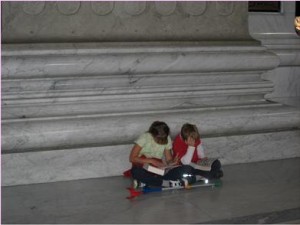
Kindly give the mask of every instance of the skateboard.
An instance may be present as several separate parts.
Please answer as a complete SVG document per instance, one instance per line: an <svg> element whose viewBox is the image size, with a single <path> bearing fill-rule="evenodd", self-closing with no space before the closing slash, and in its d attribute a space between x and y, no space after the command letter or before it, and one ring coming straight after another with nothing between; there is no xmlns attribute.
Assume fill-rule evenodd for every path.
<svg viewBox="0 0 300 225"><path fill-rule="evenodd" d="M210 187L214 188L215 187L219 187L222 185L222 181L220 179L214 180L203 179L191 185L184 186L168 187L150 187L146 186L141 188L136 189L131 187L132 188L126 188L129 190L130 194L131 195L126 198L128 199L132 199L141 195L155 192L159 192L166 191L184 189L190 189L202 187Z"/></svg>

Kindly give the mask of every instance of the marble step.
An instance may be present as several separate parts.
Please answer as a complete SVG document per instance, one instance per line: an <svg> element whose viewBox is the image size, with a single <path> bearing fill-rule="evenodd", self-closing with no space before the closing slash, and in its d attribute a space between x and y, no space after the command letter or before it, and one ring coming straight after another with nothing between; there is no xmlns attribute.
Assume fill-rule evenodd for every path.
<svg viewBox="0 0 300 225"><path fill-rule="evenodd" d="M278 104L269 104L269 105L210 107L205 108L185 109L156 110L143 112L125 112L88 115L81 115L38 118L8 119L2 121L2 152L6 153L13 152L40 151L45 150L62 149L89 146L99 146L116 145L130 143L139 135L142 130L146 131L151 123L156 120L161 120L167 122L170 126L173 134L178 133L182 124L188 121L198 125L203 136L226 136L230 134L236 134L245 132L249 133L261 132L266 130L273 131L277 130L299 128L300 126L300 112L291 107L284 107Z"/></svg>
<svg viewBox="0 0 300 225"><path fill-rule="evenodd" d="M125 87L119 88L114 87L89 90L72 90L62 91L54 90L41 92L26 91L15 93L2 93L2 104L3 108L2 115L2 119L13 118L20 118L53 116L64 115L106 113L120 112L122 111L129 112L134 109L134 111L142 111L156 109L162 110L162 109L205 107L210 106L259 104L265 102L264 95L271 92L273 87L272 83L268 81L263 81L259 82L248 82L212 84L201 84L175 85L163 86L159 85L136 88Z"/></svg>
<svg viewBox="0 0 300 225"><path fill-rule="evenodd" d="M94 55L112 53L112 54L121 53L133 53L154 52L158 53L163 52L177 52L184 51L197 52L201 50L205 52L216 51L230 51L228 50L236 51L240 50L249 51L261 51L263 47L258 44L260 43L253 41L229 41L225 42L209 41L201 41L197 42L193 41L183 42L185 41L177 42L168 41L170 42L110 42L102 43L98 42L90 43L86 42L78 43L41 43L11 44L2 44L2 55L6 57L23 56L42 56L47 55L51 56L56 55Z"/></svg>
<svg viewBox="0 0 300 225"><path fill-rule="evenodd" d="M264 47L260 46L255 41L255 45L240 41L242 42L224 42L220 44L210 42L182 43L174 43L170 45L163 43L148 43L144 44L134 43L115 43L111 44L103 43L75 44L45 44L42 48L42 45L2 45L2 79L33 78L71 76L79 76L83 74L90 75L114 75L121 74L125 75L146 74L159 74L213 72L226 72L257 71L262 72L273 69L280 63L278 58L274 53L270 52Z"/></svg>
<svg viewBox="0 0 300 225"><path fill-rule="evenodd" d="M105 146L83 147L56 150L27 152L10 154L2 154L2 186L8 186L73 180L102 177L120 176L126 170L131 166L128 159L133 143L128 144L110 145ZM218 157L221 161L223 165L262 161L300 157L300 130L292 130L290 131L262 132L261 133L245 134L242 133L220 137L206 137L202 138L206 151L208 157Z"/></svg>
<svg viewBox="0 0 300 225"><path fill-rule="evenodd" d="M222 83L253 82L257 82L261 81L261 75L257 72L240 72L238 73L224 72L222 73L196 73L174 74L150 74L120 75L97 75L93 76L87 75L64 77L65 76L60 77L28 78L12 79L6 78L2 78L2 92L6 94L23 92L24 91L57 91L79 89L109 88L114 87L124 88L129 87L135 89L143 87L148 87L168 85L200 84L217 84Z"/></svg>
<svg viewBox="0 0 300 225"><path fill-rule="evenodd" d="M289 35L270 33L266 33L268 34L253 34L254 38L261 41L262 45L266 46L269 50L275 53L280 59L280 66L282 67L286 67L290 66L295 67L300 66L300 41L298 36L296 35Z"/></svg>
<svg viewBox="0 0 300 225"><path fill-rule="evenodd" d="M58 98L51 101L40 100L27 100L3 101L2 114L2 120L10 119L25 118L52 117L82 115L80 116L107 113L111 113L132 112L133 108L135 112L144 112L156 110L181 109L207 108L210 107L236 106L259 105L269 105L270 103L263 99L264 93L257 94L255 93L231 94L226 93L217 96L214 94L205 96L194 93L186 93L177 93L170 96L162 96L137 98L131 97L117 96L113 99L91 98L64 99Z"/></svg>
<svg viewBox="0 0 300 225"><path fill-rule="evenodd" d="M72 98L78 98L86 96L90 99L96 98L103 99L107 99L114 98L115 95L119 95L124 96L120 98L126 98L131 97L135 98L154 97L161 95L168 97L175 95L181 96L185 93L195 93L195 95L219 95L228 94L226 95L241 93L267 93L272 91L273 86L272 82L266 81L261 82L236 83L220 84L200 84L178 85L161 86L159 85L150 87L130 88L132 87L122 88L113 87L107 88L102 88L98 89L96 88L88 90L81 89L68 91L53 91L51 90L35 92L30 91L8 94L3 92L2 99L3 101L8 100L23 100L30 99L45 99L45 102L52 101L52 98L59 98L72 100Z"/></svg>

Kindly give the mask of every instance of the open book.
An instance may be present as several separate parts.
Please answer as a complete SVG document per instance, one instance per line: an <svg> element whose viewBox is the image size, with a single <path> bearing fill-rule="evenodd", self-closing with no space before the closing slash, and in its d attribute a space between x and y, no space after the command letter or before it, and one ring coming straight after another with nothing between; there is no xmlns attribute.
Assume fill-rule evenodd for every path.
<svg viewBox="0 0 300 225"><path fill-rule="evenodd" d="M144 163L143 168L150 172L163 176L164 175L170 170L179 166L180 165L176 165L161 167L156 167L150 164L145 164Z"/></svg>
<svg viewBox="0 0 300 225"><path fill-rule="evenodd" d="M202 159L197 161L199 162L195 163L190 163L191 166L196 169L206 171L210 171L211 169L211 167L214 161L218 159L216 158L206 158Z"/></svg>

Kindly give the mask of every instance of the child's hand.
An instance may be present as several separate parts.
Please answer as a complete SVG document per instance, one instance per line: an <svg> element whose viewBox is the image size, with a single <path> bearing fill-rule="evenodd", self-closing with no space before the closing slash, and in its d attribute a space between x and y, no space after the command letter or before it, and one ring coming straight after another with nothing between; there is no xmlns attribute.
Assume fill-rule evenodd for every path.
<svg viewBox="0 0 300 225"><path fill-rule="evenodd" d="M186 144L190 145L188 146L193 146L194 148L195 144L195 139L191 137L188 137L187 141L186 139Z"/></svg>
<svg viewBox="0 0 300 225"><path fill-rule="evenodd" d="M177 153L175 157L174 157L172 165L176 165L179 164L180 160L179 156Z"/></svg>
<svg viewBox="0 0 300 225"><path fill-rule="evenodd" d="M158 160L154 159L152 159L150 163L151 164L154 166L159 167L163 167L166 165L164 163Z"/></svg>
<svg viewBox="0 0 300 225"><path fill-rule="evenodd" d="M179 163L180 159L178 154L177 153L173 160L176 164Z"/></svg>
<svg viewBox="0 0 300 225"><path fill-rule="evenodd" d="M167 161L167 166L171 166L178 165L180 161L179 156L178 158L178 154L176 154L176 155L173 159L168 162Z"/></svg>

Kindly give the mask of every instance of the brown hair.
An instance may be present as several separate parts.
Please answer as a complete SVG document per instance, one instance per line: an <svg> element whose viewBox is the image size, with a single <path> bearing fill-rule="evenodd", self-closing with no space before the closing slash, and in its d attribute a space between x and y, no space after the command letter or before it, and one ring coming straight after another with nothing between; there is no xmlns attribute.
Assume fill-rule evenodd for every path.
<svg viewBox="0 0 300 225"><path fill-rule="evenodd" d="M185 139L185 141L189 138L187 137L191 137L195 140L198 140L200 137L200 135L196 126L196 125L191 124L187 123L183 125L181 129L181 135L184 141Z"/></svg>
<svg viewBox="0 0 300 225"><path fill-rule="evenodd" d="M170 131L170 129L166 123L161 121L156 121L151 124L151 125L148 132L150 133L158 144L167 144L168 142L168 138Z"/></svg>

